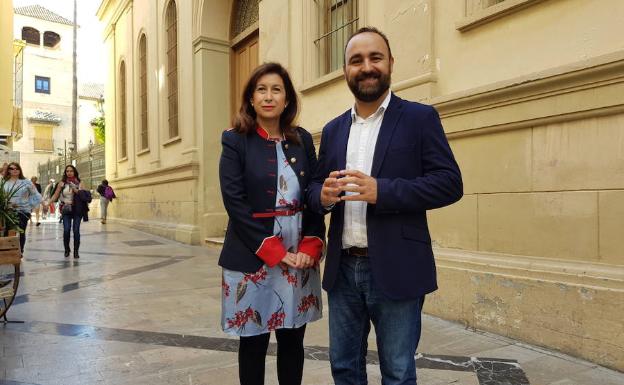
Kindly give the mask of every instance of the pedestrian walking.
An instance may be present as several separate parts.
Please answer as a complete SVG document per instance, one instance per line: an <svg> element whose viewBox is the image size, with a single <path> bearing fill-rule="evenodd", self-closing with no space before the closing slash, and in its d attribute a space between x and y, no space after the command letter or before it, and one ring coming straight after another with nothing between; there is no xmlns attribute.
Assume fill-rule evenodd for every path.
<svg viewBox="0 0 624 385"><path fill-rule="evenodd" d="M53 201L60 200L59 209L63 226L63 233L64 255L67 259L71 253L70 244L70 235L73 229L74 241L74 249L73 258L79 259L80 237L80 224L83 219L88 220L87 212L89 205L84 203L91 200L91 196L89 192L85 190L83 185L80 179L78 170L72 165L66 165L62 179L58 184L51 199Z"/></svg>
<svg viewBox="0 0 624 385"><path fill-rule="evenodd" d="M36 226L40 226L40 222L41 204L40 204L33 208L34 215L35 213ZM42 189L41 184L37 183L38 179L36 176L32 176L31 179L32 184L33 184L37 191L41 196L42 193Z"/></svg>
<svg viewBox="0 0 624 385"><path fill-rule="evenodd" d="M101 183L96 190L100 196L100 205L101 223L106 225L107 214L107 210L108 206L116 196L112 187L110 186L108 181L105 178Z"/></svg>
<svg viewBox="0 0 624 385"><path fill-rule="evenodd" d="M26 239L26 231L27 225L34 207L38 207L41 202L41 196L36 189L32 182L26 179L23 174L21 167L18 162L10 162L7 166L3 179L5 180L4 186L4 190L10 194L13 194L10 200L11 203L18 213L19 227L22 231L19 233L20 243L20 250L23 255L24 249ZM5 231L5 236L8 235L8 227Z"/></svg>
<svg viewBox="0 0 624 385"><path fill-rule="evenodd" d="M54 193L55 185L55 181L52 177L48 182L48 183L43 192L42 197L42 219L46 219L48 215L54 217L55 210L54 207L54 202L51 201L51 198Z"/></svg>

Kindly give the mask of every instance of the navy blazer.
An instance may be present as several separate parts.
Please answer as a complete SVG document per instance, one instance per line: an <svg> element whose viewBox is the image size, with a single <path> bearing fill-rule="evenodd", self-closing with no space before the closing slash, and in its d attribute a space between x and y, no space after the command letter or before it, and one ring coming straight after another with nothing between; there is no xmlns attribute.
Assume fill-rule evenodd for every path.
<svg viewBox="0 0 624 385"><path fill-rule="evenodd" d="M303 201L312 174L316 167L317 160L311 135L302 128L298 127L297 132L302 144L286 140L279 142L269 140L266 131L261 128L245 135L231 130L222 133L222 151L219 167L220 184L223 200L229 219L226 235L218 265L230 270L250 273L255 272L265 263L271 267L280 262L287 251L278 237L274 235L274 217L255 217L254 214L262 213L269 214L275 211L276 204L277 170L276 145L281 145L285 155L298 179L302 193L301 204L303 209L302 238L297 249L319 259L324 244L325 230L323 215L310 211Z"/></svg>
<svg viewBox="0 0 624 385"><path fill-rule="evenodd" d="M414 299L437 289L436 271L430 236L427 224L426 210L439 208L457 202L463 195L461 174L446 138L437 112L433 107L403 100L393 94L383 118L374 153L371 174L377 181L377 203L368 206L366 219L367 229L368 251L373 279L383 293L393 299ZM331 171L345 170L347 146L352 119L350 110L326 124L323 129L317 171L310 185L306 199L311 209L319 213L326 212L319 201L322 184ZM344 201L333 206L328 236L327 254L322 287L330 292L337 278L341 258L344 212Z"/></svg>

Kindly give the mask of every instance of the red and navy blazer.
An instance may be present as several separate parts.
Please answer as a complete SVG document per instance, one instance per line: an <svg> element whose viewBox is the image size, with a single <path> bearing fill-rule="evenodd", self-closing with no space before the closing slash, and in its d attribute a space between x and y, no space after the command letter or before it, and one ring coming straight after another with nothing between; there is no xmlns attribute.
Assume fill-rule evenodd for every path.
<svg viewBox="0 0 624 385"><path fill-rule="evenodd" d="M285 155L297 177L300 185L303 215L302 224L302 236L297 249L316 259L320 259L324 244L325 228L323 216L310 210L303 204L309 181L316 169L317 159L311 135L301 127L296 128L302 144L286 140L279 142L269 139L268 133L259 126L257 131L244 134L229 130L222 133L222 151L219 167L220 184L223 200L229 219L226 236L218 264L226 269L243 272L256 272L265 262L270 268L280 262L287 252L280 238L274 235L274 215L276 203L277 173L278 167L277 162L276 145L281 145Z"/></svg>

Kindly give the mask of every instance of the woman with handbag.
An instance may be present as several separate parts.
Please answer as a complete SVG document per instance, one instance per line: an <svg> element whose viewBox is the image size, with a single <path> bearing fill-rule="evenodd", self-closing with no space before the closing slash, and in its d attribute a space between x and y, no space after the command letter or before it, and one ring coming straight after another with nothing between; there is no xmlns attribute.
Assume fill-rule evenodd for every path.
<svg viewBox="0 0 624 385"><path fill-rule="evenodd" d="M51 199L52 203L58 199L60 202L59 209L63 224L63 232L64 256L68 258L71 252L70 247L70 236L71 230L73 230L74 240L74 258L79 258L80 236L80 225L84 213L77 209L76 201L77 195L80 190L84 190L84 187L80 180L78 170L72 165L66 165L62 179L58 184Z"/></svg>
<svg viewBox="0 0 624 385"><path fill-rule="evenodd" d="M20 250L23 255L26 238L26 227L31 217L31 213L34 207L38 207L41 202L41 196L35 188L32 182L26 179L23 174L21 167L18 162L12 162L7 165L3 178L5 180L4 187L5 192L12 195L10 199L10 203L16 210L18 214L19 228L23 231L19 233L20 243ZM8 234L9 226L5 230L6 235Z"/></svg>
<svg viewBox="0 0 624 385"><path fill-rule="evenodd" d="M54 217L55 210L54 209L54 202L51 201L51 198L54 193L55 189L55 181L52 177L48 182L48 185L46 186L42 195L43 203L42 201L43 217L44 221L47 218L48 214L52 217Z"/></svg>
<svg viewBox="0 0 624 385"><path fill-rule="evenodd" d="M316 156L311 135L304 129L293 124L298 112L297 96L287 71L278 63L266 63L255 69L244 89L240 111L234 121L233 129L223 132L219 173L223 201L229 217L229 222L219 262L223 270L222 293L222 327L225 332L239 337L239 350L238 355L240 384L264 384L265 359L271 331L275 332L277 343L277 377L281 385L299 385L302 379L304 356L303 342L306 324L317 320L322 316L320 279L318 266L324 243L325 228L323 217L307 210L303 204L305 191L316 166Z"/></svg>
<svg viewBox="0 0 624 385"><path fill-rule="evenodd" d="M41 205L38 205L32 208L35 215L35 217L36 223L35 221L36 226L40 226L40 221ZM42 190L41 186L38 182L37 184L38 178L35 176L31 176L31 181L40 195L42 194Z"/></svg>

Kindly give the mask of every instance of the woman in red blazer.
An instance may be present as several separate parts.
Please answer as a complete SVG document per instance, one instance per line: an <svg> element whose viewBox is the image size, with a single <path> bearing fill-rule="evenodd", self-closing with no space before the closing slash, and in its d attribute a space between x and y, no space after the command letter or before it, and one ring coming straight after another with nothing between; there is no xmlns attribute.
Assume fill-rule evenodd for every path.
<svg viewBox="0 0 624 385"><path fill-rule="evenodd" d="M223 133L220 166L220 182L224 204L229 216L229 222L219 264L223 269L222 298L222 327L226 333L240 337L239 354L239 374L241 384L264 384L265 358L271 330L275 332L278 345L277 370L280 384L301 384L304 357L303 342L306 324L319 319L322 315L319 263L324 244L325 227L322 215L309 211L303 202L310 178L315 171L317 160L311 136L306 130L293 124L298 112L297 96L287 71L278 63L266 63L255 69L244 89L240 111L234 121L233 128Z"/></svg>

